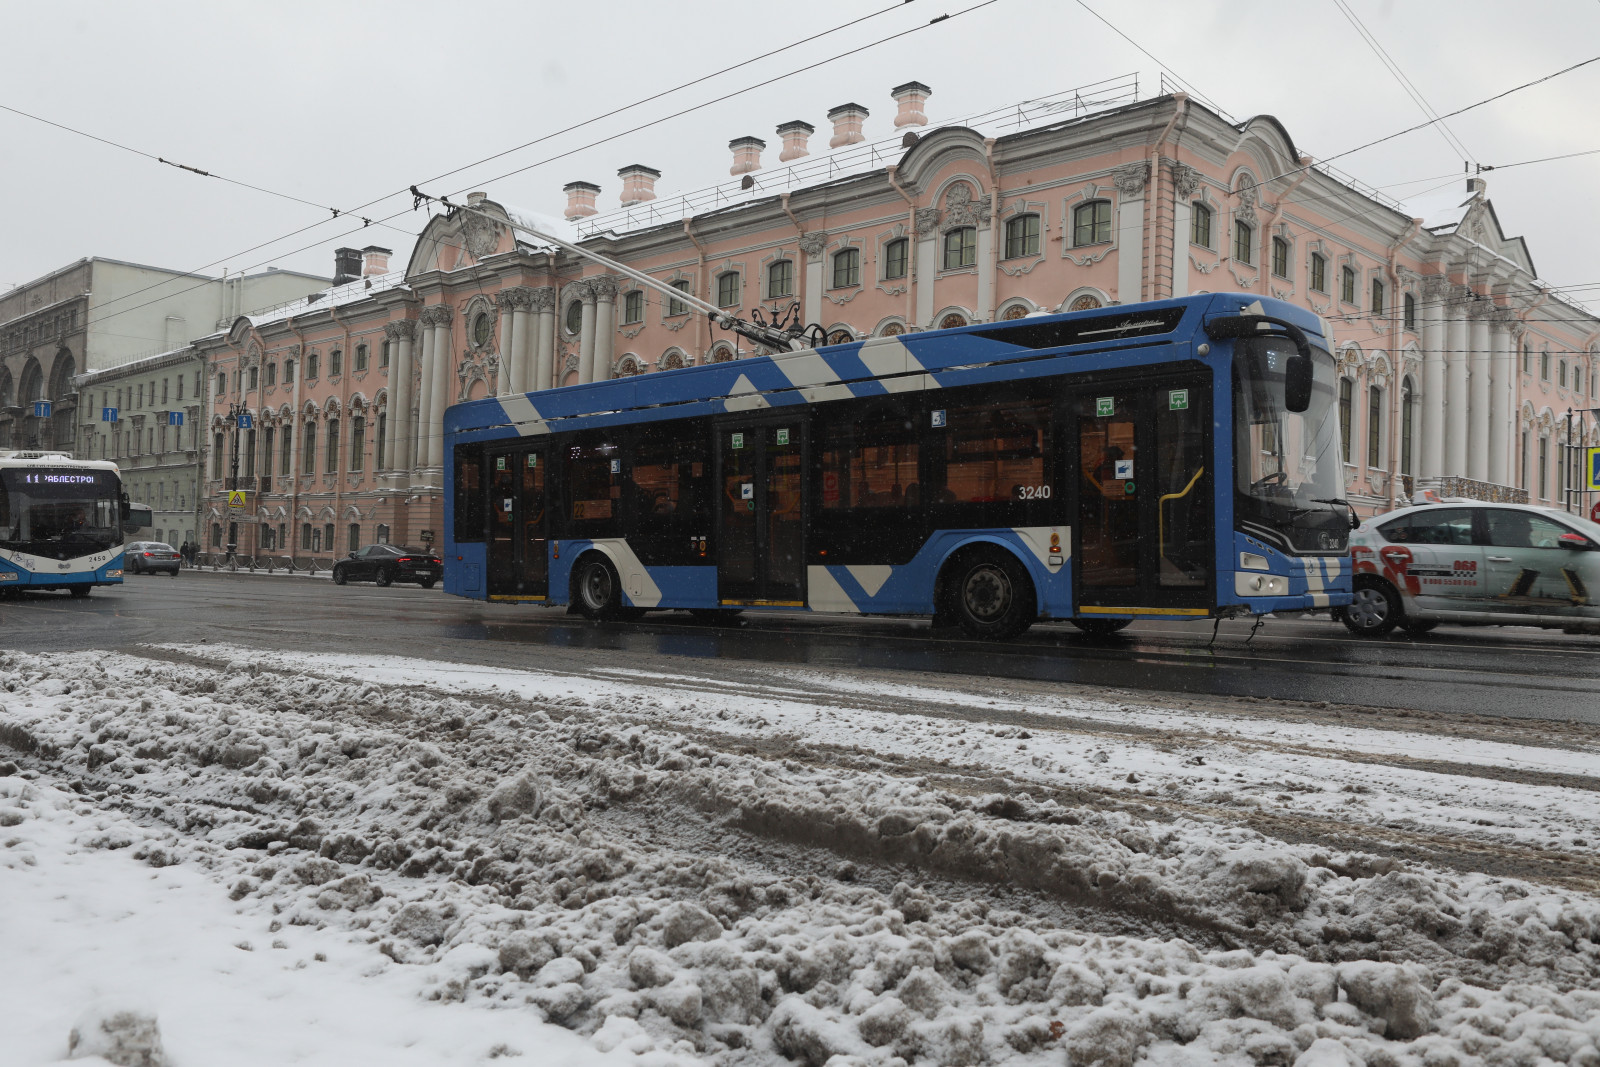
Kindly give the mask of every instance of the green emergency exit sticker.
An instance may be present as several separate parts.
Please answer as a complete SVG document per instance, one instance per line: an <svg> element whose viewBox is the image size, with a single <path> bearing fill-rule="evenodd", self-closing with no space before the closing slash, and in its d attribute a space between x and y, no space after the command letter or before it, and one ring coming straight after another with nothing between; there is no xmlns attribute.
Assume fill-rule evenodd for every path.
<svg viewBox="0 0 1600 1067"><path fill-rule="evenodd" d="M496 470L506 470L506 458L502 456L496 458Z"/></svg>
<svg viewBox="0 0 1600 1067"><path fill-rule="evenodd" d="M527 457L527 467L534 468L537 466L537 455L529 453Z"/></svg>
<svg viewBox="0 0 1600 1067"><path fill-rule="evenodd" d="M779 445L785 445L789 444L789 430L786 428L781 428L776 431L776 443Z"/></svg>
<svg viewBox="0 0 1600 1067"><path fill-rule="evenodd" d="M1115 415L1115 402L1114 397L1103 397L1097 399L1096 403L1097 407L1096 413L1097 417L1110 417Z"/></svg>
<svg viewBox="0 0 1600 1067"><path fill-rule="evenodd" d="M731 448L736 450L744 447L744 433L733 433L731 436Z"/></svg>
<svg viewBox="0 0 1600 1067"><path fill-rule="evenodd" d="M1169 390L1169 410L1187 410L1189 405L1188 389Z"/></svg>

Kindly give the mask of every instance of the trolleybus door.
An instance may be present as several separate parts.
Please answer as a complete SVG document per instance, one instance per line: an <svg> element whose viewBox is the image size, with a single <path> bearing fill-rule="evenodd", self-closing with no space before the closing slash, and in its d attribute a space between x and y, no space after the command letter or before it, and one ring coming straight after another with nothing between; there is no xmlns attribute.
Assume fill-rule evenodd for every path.
<svg viewBox="0 0 1600 1067"><path fill-rule="evenodd" d="M1074 556L1076 601L1079 614L1207 614L1213 597L1214 521L1211 483L1209 397L1202 377L1175 381L1169 378L1158 384L1103 385L1075 393L1068 402L1078 469Z"/></svg>
<svg viewBox="0 0 1600 1067"><path fill-rule="evenodd" d="M488 593L491 598L543 600L548 594L548 539L545 499L546 454L543 449L494 454L489 457L489 500Z"/></svg>
<svg viewBox="0 0 1600 1067"><path fill-rule="evenodd" d="M716 426L719 498L716 544L720 601L724 604L802 606L805 602L804 534L805 424L797 418L786 421L766 420L722 423Z"/></svg>

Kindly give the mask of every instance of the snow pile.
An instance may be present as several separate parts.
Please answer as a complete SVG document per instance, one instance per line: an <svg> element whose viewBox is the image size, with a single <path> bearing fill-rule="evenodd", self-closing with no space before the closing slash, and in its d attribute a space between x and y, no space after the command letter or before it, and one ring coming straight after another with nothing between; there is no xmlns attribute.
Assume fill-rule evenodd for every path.
<svg viewBox="0 0 1600 1067"><path fill-rule="evenodd" d="M0 655L0 742L23 773L76 792L100 824L78 835L79 848L122 849L151 867L201 870L274 937L320 930L380 954L430 1001L508 1007L589 1036L598 1051L633 1057L701 1057L724 1064L1061 1063L1417 1064L1558 1062L1600 1067L1600 901L1583 891L1284 841L1176 804L1155 812L1045 774L1082 737L983 736L983 742L1036 769L1025 791L1008 776L884 756L946 726L907 721L847 752L805 738L835 719L869 731L883 708L866 696L820 704L776 691L760 701L670 690L657 682L493 675L467 694L398 683L325 657L274 669L245 668L253 653L208 648L101 657ZM1 779L0 826L26 816L16 775ZM1136 796L1162 787L1161 754L1144 757ZM8 846L0 865L25 862Z"/></svg>

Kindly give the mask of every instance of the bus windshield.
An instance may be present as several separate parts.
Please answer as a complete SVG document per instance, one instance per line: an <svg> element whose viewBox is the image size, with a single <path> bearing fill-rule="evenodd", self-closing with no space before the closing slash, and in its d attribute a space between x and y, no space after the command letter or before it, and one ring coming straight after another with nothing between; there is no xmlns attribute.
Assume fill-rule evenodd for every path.
<svg viewBox="0 0 1600 1067"><path fill-rule="evenodd" d="M0 543L9 549L68 558L106 548L121 542L120 505L120 479L111 471L64 468L30 467L0 469Z"/></svg>
<svg viewBox="0 0 1600 1067"><path fill-rule="evenodd" d="M1292 340L1276 336L1244 339L1236 343L1234 362L1236 516L1240 526L1280 548L1295 552L1317 553L1346 552L1349 532L1348 509L1344 502L1339 443L1335 362L1326 350L1313 346L1313 384L1309 407L1303 412L1290 412L1285 407L1285 366L1296 353Z"/></svg>

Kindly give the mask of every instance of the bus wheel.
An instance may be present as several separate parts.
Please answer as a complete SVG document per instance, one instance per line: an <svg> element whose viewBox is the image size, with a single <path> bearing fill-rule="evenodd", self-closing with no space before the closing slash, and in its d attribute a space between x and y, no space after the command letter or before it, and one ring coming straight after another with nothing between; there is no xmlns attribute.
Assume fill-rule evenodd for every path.
<svg viewBox="0 0 1600 1067"><path fill-rule="evenodd" d="M573 576L573 601L584 616L595 620L613 619L621 616L620 582L613 567L605 557L596 553L588 556L579 562Z"/></svg>
<svg viewBox="0 0 1600 1067"><path fill-rule="evenodd" d="M1092 618L1075 618L1071 620L1073 625L1086 634L1094 636L1109 636L1122 630L1131 624L1132 619Z"/></svg>
<svg viewBox="0 0 1600 1067"><path fill-rule="evenodd" d="M1036 609L1034 587L1026 571L1011 553L992 548L972 551L956 560L949 573L949 599L957 620L964 631L975 637L997 639L1013 637L1023 632L1032 624Z"/></svg>
<svg viewBox="0 0 1600 1067"><path fill-rule="evenodd" d="M1377 637L1390 633L1405 617L1398 593L1386 582L1374 577L1358 576L1354 586L1352 603L1342 609L1340 619L1351 632L1361 636Z"/></svg>
<svg viewBox="0 0 1600 1067"><path fill-rule="evenodd" d="M87 585L76 585L69 587L71 598L85 598L90 595L92 586Z"/></svg>

